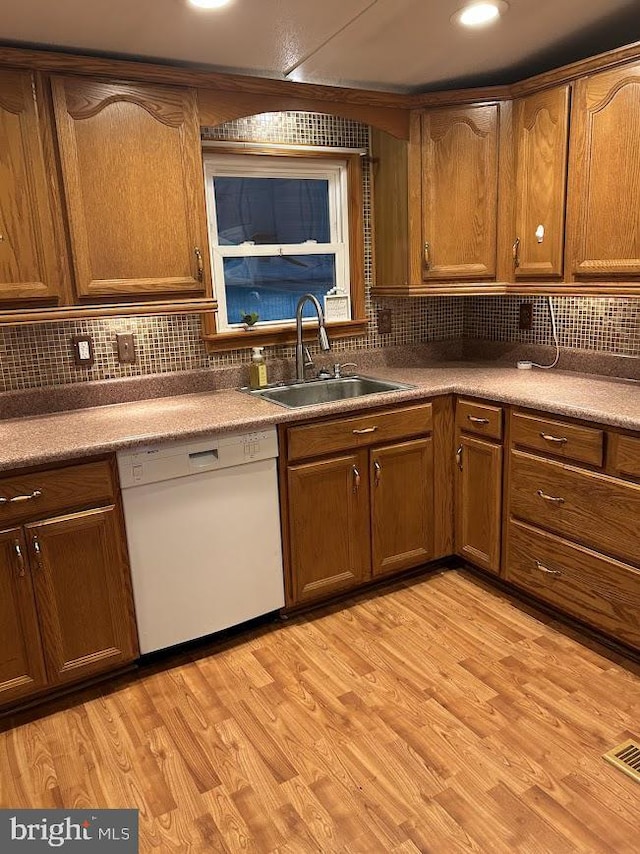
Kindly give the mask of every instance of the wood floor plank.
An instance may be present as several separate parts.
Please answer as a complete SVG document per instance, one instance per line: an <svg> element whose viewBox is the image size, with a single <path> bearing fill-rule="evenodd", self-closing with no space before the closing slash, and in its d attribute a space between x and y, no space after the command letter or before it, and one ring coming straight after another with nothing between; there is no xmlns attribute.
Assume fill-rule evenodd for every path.
<svg viewBox="0 0 640 854"><path fill-rule="evenodd" d="M638 733L640 670L621 656L603 650L529 608L520 609L506 596L464 571L447 571L396 584L376 593L360 593L344 603L199 647L145 667L127 680L82 694L0 733L0 807L136 807L140 810L141 854L179 852L234 854L501 854L636 854L640 786L602 760L603 751Z"/></svg>

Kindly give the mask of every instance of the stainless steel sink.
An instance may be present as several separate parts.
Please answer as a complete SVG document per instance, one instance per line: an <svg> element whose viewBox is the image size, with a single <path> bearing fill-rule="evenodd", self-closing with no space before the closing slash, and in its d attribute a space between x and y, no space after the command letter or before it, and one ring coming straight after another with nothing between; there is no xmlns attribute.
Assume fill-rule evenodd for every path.
<svg viewBox="0 0 640 854"><path fill-rule="evenodd" d="M368 395L415 388L411 385L360 376L351 376L347 377L313 380L302 383L285 384L256 390L243 389L241 390L288 408L297 408L364 396Z"/></svg>

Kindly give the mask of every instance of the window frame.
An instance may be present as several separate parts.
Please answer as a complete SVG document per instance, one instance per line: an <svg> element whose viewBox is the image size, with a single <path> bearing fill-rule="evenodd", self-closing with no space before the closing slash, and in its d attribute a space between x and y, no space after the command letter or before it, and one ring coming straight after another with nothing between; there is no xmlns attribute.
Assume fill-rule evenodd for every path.
<svg viewBox="0 0 640 854"><path fill-rule="evenodd" d="M203 160L209 229L210 257L215 291L219 308L226 309L222 270L223 258L247 255L274 255L273 248L278 246L282 251L278 254L334 254L336 247L336 281L344 286L351 298L351 320L327 324L333 338L365 333L367 328L365 304L364 271L362 152L353 150L295 146L267 146L244 143L222 144L203 145ZM256 157L285 158L281 167L273 162L273 173L290 171L292 177L327 177L317 174L323 169L335 172L338 167L333 165L342 162L344 175L339 181L342 204L336 206L337 217L344 221L337 223L344 235L344 244L260 244L248 246L219 245L212 182L213 176L220 174L218 164L228 158L228 165L221 170L231 175L240 158L250 156L256 162ZM260 344L283 344L295 341L295 320L262 321L249 333L233 322L221 325L211 314L206 320L203 335L209 350L250 347ZM309 169L296 167L296 160L307 160ZM256 176L264 176L269 169L256 169ZM247 161L249 167L244 174L251 178L251 162ZM338 270L340 251L343 255ZM332 223L331 239L335 236Z"/></svg>

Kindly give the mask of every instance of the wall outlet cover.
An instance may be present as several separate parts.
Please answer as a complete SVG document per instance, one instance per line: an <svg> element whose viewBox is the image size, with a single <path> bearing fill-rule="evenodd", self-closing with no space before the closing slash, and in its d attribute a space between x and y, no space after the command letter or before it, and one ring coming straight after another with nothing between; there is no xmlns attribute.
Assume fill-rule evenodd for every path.
<svg viewBox="0 0 640 854"><path fill-rule="evenodd" d="M392 333L392 314L391 309L380 309L377 313L377 331L380 335Z"/></svg>
<svg viewBox="0 0 640 854"><path fill-rule="evenodd" d="M533 302L521 302L519 308L519 329L525 331L531 330L533 326Z"/></svg>
<svg viewBox="0 0 640 854"><path fill-rule="evenodd" d="M93 340L90 335L85 334L83 335L75 335L71 336L71 342L74 364L78 367L90 367L94 364L95 360Z"/></svg>

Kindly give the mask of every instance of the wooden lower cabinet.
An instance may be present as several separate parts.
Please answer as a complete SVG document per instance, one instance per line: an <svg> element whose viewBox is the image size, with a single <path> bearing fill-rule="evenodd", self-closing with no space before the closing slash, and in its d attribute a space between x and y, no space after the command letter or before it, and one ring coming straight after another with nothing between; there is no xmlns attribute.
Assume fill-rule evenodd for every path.
<svg viewBox="0 0 640 854"><path fill-rule="evenodd" d="M295 570L293 574L293 597L296 603L325 596L341 589L358 585L368 578L370 563L368 471L367 450L292 466L288 470L289 521L291 562Z"/></svg>
<svg viewBox="0 0 640 854"><path fill-rule="evenodd" d="M111 462L104 461L12 476L0 479L0 516L27 516L22 525L0 530L0 706L11 705L37 695L117 669L136 658L138 653L135 620L123 524ZM60 514L38 518L43 509L52 509L55 504ZM84 483L84 491L66 488L73 482ZM83 481L89 471L101 476ZM103 496L110 494L111 502L105 503ZM92 499L102 506L90 507Z"/></svg>
<svg viewBox="0 0 640 854"><path fill-rule="evenodd" d="M437 454L441 463L445 452L438 427L449 411L441 399L430 403L375 411L349 418L332 419L284 428L281 433L281 451L288 464L281 462L282 477L287 605L291 607L324 598L343 590L357 587L376 577L390 575L433 560L445 541L450 543L451 532L435 512ZM440 493L444 505L450 508L447 490L443 488ZM452 435L442 431L451 441Z"/></svg>
<svg viewBox="0 0 640 854"><path fill-rule="evenodd" d="M433 441L431 437L373 448L370 454L371 513L372 523L372 572L375 577L403 570L431 560L434 556L434 512Z"/></svg>
<svg viewBox="0 0 640 854"><path fill-rule="evenodd" d="M502 472L503 450L500 445L475 437L463 435L459 431L457 448L456 509L456 553L477 566L495 574L500 572L502 500Z"/></svg>
<svg viewBox="0 0 640 854"><path fill-rule="evenodd" d="M50 684L64 683L91 676L105 670L114 669L135 657L135 642L132 630L132 614L116 508L112 505L31 524L25 526L34 573L34 582L40 618L46 664Z"/></svg>
<svg viewBox="0 0 640 854"><path fill-rule="evenodd" d="M17 700L44 687L46 680L32 577L28 564L26 543L21 528L15 528L0 532L0 705Z"/></svg>

